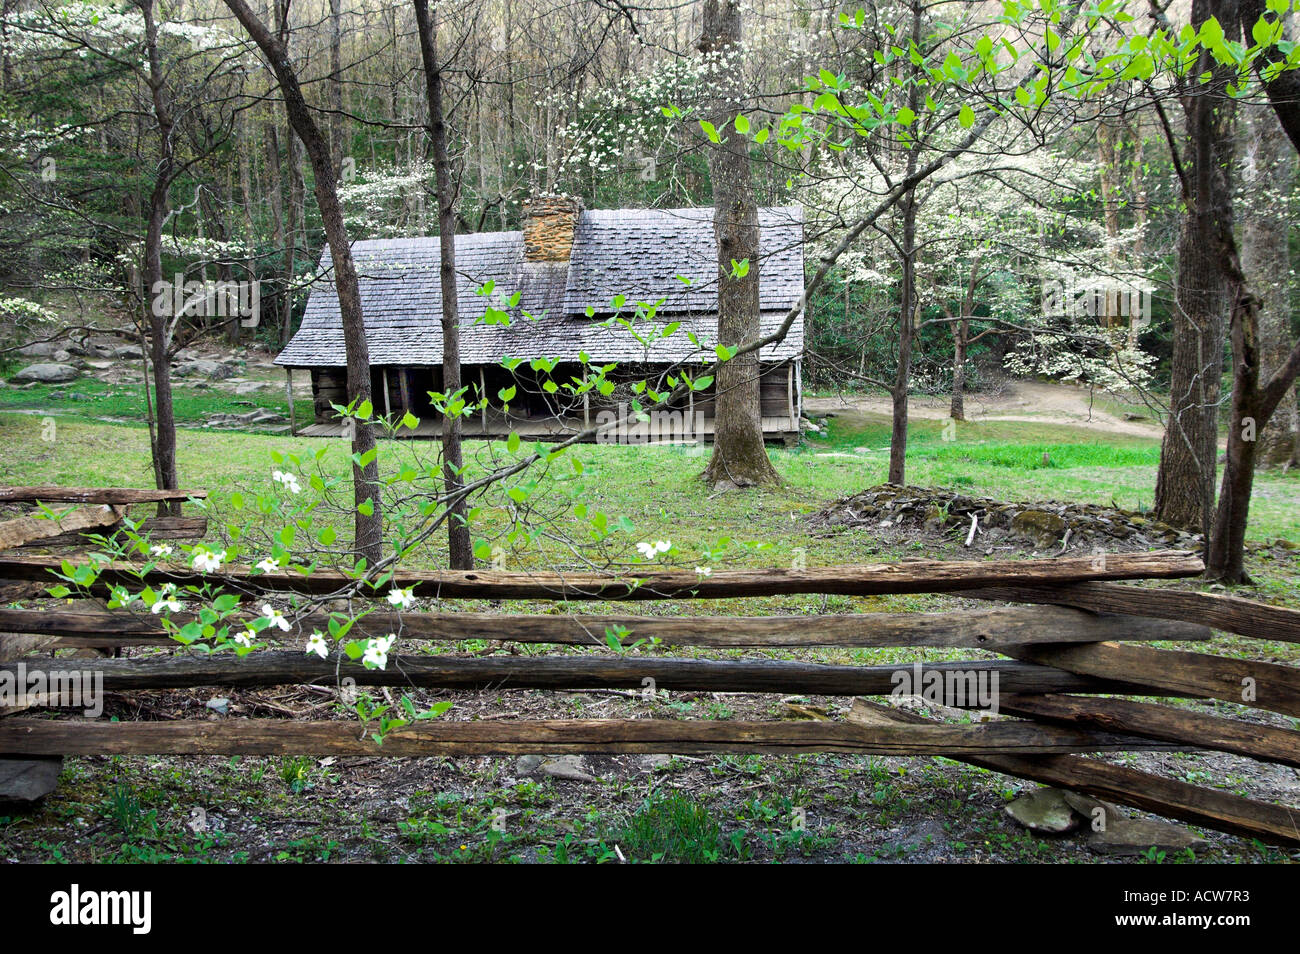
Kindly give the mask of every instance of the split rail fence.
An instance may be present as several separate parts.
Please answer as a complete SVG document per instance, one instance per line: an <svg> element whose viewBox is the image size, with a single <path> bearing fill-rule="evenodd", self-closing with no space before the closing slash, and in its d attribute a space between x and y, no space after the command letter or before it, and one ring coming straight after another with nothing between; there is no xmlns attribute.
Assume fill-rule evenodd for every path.
<svg viewBox="0 0 1300 954"><path fill-rule="evenodd" d="M858 697L848 721L765 721L634 719L456 721L455 714L394 729L379 746L352 721L269 718L119 722L27 713L0 718L0 758L124 755L448 756L583 753L841 753L875 756L942 756L1272 844L1300 846L1300 810L1089 758L1089 754L1148 751L1215 751L1300 768L1300 731L1236 717L1242 705L1300 720L1300 670L1294 666L1149 645L1160 640L1207 644L1214 629L1261 640L1300 642L1300 612L1231 596L1131 584L1135 581L1196 576L1204 569L1198 557L1180 551L985 563L924 561L817 568L720 571L702 579L693 572L653 571L632 579L577 573L399 572L391 584L446 601L509 599L614 603L727 599L788 594L953 594L988 601L988 607L933 613L868 613L746 617L560 613L401 612L381 603L353 629L360 636L398 632L404 645L477 639L602 649L608 626L625 627L631 640L656 637L661 648L772 649L912 647L988 651L1001 657L924 664L922 672L941 674L947 704L975 705L953 688L997 673L998 719L954 724L867 699L895 694L904 665L839 665L761 658L685 658L635 653L470 656L415 653L390 657L385 670L303 654L301 634L283 634L294 648L261 650L243 658L152 653L92 661L106 692L309 684L332 686L347 676L360 686L469 690L656 689ZM0 609L0 633L40 635L43 649L176 646L155 616L122 610L68 611L44 607ZM214 577L180 567L151 571L143 583L217 583L253 598L292 593L324 597L347 592L355 581L334 572L253 574L236 568ZM0 582L49 583L58 558L0 551ZM142 582L131 566L108 565L94 586ZM1218 715L1157 702L1187 698L1225 702ZM303 633L326 628L327 613L313 613L296 620ZM51 668L82 669L87 661L54 659ZM0 674L16 675L20 659L0 660Z"/></svg>

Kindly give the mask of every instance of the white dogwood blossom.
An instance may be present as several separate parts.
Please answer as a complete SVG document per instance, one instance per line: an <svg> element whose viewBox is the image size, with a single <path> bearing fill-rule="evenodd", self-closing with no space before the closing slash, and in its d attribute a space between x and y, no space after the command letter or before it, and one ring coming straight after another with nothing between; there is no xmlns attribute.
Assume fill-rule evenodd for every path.
<svg viewBox="0 0 1300 954"><path fill-rule="evenodd" d="M328 646L324 637L320 631L313 631L307 641L305 648L305 652L309 654L314 653L324 660L328 655Z"/></svg>
<svg viewBox="0 0 1300 954"><path fill-rule="evenodd" d="M291 624L281 611L267 604L263 604L260 609L263 616L269 620L271 626L278 628L287 633L291 628Z"/></svg>

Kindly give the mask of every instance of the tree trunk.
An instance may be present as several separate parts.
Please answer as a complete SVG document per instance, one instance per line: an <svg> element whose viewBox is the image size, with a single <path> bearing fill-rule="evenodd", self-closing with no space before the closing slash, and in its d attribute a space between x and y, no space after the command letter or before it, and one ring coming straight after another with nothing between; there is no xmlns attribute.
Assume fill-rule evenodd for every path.
<svg viewBox="0 0 1300 954"><path fill-rule="evenodd" d="M440 247L440 270L443 392L449 401L462 388L455 246L455 227L456 188L451 175L443 101L443 77L438 57L436 20L430 17L428 0L414 0L427 93L428 123L427 130L434 161ZM474 564L466 499L462 497L449 504L447 517L449 564L452 569L472 569ZM443 470L446 493L453 496L463 486L462 419L461 415L443 414Z"/></svg>
<svg viewBox="0 0 1300 954"><path fill-rule="evenodd" d="M1259 344L1262 373L1270 374L1284 363L1292 345L1290 295L1289 217L1285 214L1286 202L1292 188L1295 172L1295 153L1271 107L1245 107L1246 151L1241 194L1244 201L1241 259L1247 285L1260 299ZM1300 430L1295 389L1288 389L1276 411L1258 436L1257 463L1261 466L1289 466L1300 463Z"/></svg>
<svg viewBox="0 0 1300 954"><path fill-rule="evenodd" d="M738 64L726 55L738 50L741 40L740 0L704 0L703 31L698 49L709 59L706 72L716 90L709 114L721 140L709 150L708 162L714 197L714 224L718 262L718 338L721 345L733 347L760 336L759 293L759 225L746 137L735 130L735 119L740 110L743 87ZM753 351L718 363L715 380L715 438L713 454L703 476L711 485L731 488L780 482L767 456L761 422L759 352ZM733 262L747 262L749 271L743 275L733 275Z"/></svg>
<svg viewBox="0 0 1300 954"><path fill-rule="evenodd" d="M888 483L899 485L905 484L905 462L909 423L908 393L910 388L910 370L914 339L919 317L916 313L915 290L916 228L917 208L915 190L913 185L902 197L902 235L899 247L901 270L898 365L892 391L892 419ZM911 10L911 38L914 49L921 46L923 10L919 0L914 0ZM918 146L913 141L907 146L906 175L909 181L917 171ZM908 86L907 106L915 114L920 106L920 82L914 81Z"/></svg>
<svg viewBox="0 0 1300 954"><path fill-rule="evenodd" d="M964 402L966 349L969 333L969 323L964 317L954 325L954 355L950 419L958 421L965 421Z"/></svg>
<svg viewBox="0 0 1300 954"><path fill-rule="evenodd" d="M331 159L333 167L337 173L341 174L342 161L346 151L344 147L344 131L345 127L342 78L341 45L342 30L341 26L342 0L330 0L330 81L331 105L333 112L329 126Z"/></svg>
<svg viewBox="0 0 1300 954"><path fill-rule="evenodd" d="M291 123L305 149L314 174L315 195L330 250L342 322L347 365L347 383L349 400L358 404L371 398L370 364L357 273L337 192L337 177L330 161L329 148L309 109L284 46L253 13L244 0L225 0L227 5L265 55L275 73ZM372 566L382 558L382 513L374 432L367 423L354 427L352 441L355 514L355 554ZM370 514L362 512L369 500ZM364 467L357 460L368 460Z"/></svg>
<svg viewBox="0 0 1300 954"><path fill-rule="evenodd" d="M905 461L909 422L908 394L910 387L910 369L917 319L915 313L915 253L916 205L914 192L910 191L903 198L903 227L901 245L901 261L902 271L900 293L898 365L892 391L892 415L890 457L888 477L889 484L905 485ZM908 176L912 175L915 167L915 151L909 155Z"/></svg>
<svg viewBox="0 0 1300 954"><path fill-rule="evenodd" d="M178 489L177 442L170 371L172 333L179 318L173 314L176 298L164 278L162 262L162 233L168 217L170 187L176 175L174 151L174 122L163 82L164 73L157 46L157 25L153 16L153 0L137 0L144 22L146 51L150 64L149 85L160 146L160 158L156 166L154 187L151 192L143 255L142 281L154 381L155 425L152 453L157 487L161 489ZM180 503L159 503L158 515L179 515Z"/></svg>
<svg viewBox="0 0 1300 954"><path fill-rule="evenodd" d="M1232 230L1232 208L1230 184L1232 101L1224 94L1223 71L1205 50L1193 75L1212 70L1219 75L1213 83L1192 82L1181 97L1186 118L1183 194L1186 209L1178 247L1178 275L1174 313L1170 403L1155 491L1155 513L1159 519L1175 526L1200 530L1208 538L1213 507L1217 449L1217 418L1220 395L1226 312L1230 301L1221 255L1221 232ZM1194 0L1192 22L1198 29L1218 7L1212 0ZM1232 34L1235 20L1229 19L1224 27Z"/></svg>
<svg viewBox="0 0 1300 954"><path fill-rule="evenodd" d="M1257 431L1263 424L1259 402L1258 300L1243 293L1235 305L1231 324L1233 356L1233 411L1228 430L1226 460L1213 533L1208 548L1206 577L1229 583L1249 582L1244 569L1244 539L1258 448Z"/></svg>

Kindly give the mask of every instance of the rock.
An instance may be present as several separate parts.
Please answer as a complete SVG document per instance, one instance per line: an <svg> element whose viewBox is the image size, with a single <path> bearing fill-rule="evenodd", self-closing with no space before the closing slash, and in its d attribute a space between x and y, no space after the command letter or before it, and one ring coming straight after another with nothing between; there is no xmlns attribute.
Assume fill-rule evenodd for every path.
<svg viewBox="0 0 1300 954"><path fill-rule="evenodd" d="M68 364L72 362L73 356L69 350L62 349L54 352L52 358L55 363Z"/></svg>
<svg viewBox="0 0 1300 954"><path fill-rule="evenodd" d="M543 761L540 766L540 772L545 775L563 780L583 782L595 782L599 780L587 770L586 762L582 756L574 755L567 755Z"/></svg>
<svg viewBox="0 0 1300 954"><path fill-rule="evenodd" d="M19 348L17 353L21 356L26 357L48 357L53 355L58 348L57 345L51 342L37 342Z"/></svg>
<svg viewBox="0 0 1300 954"><path fill-rule="evenodd" d="M943 529L949 523L949 516L945 513L937 506L931 505L926 509L922 524L926 529L935 530Z"/></svg>
<svg viewBox="0 0 1300 954"><path fill-rule="evenodd" d="M29 808L56 787L63 765L62 757L28 759L0 758L0 809Z"/></svg>
<svg viewBox="0 0 1300 954"><path fill-rule="evenodd" d="M1112 819L1103 831L1090 831L1087 840L1088 848L1098 854L1133 856L1143 854L1153 847L1161 851L1183 852L1188 849L1196 851L1204 848L1207 841L1184 827L1160 820L1116 817Z"/></svg>
<svg viewBox="0 0 1300 954"><path fill-rule="evenodd" d="M79 375L79 371L71 365L62 363L42 363L29 366L14 374L11 380L17 382L48 383L65 383L76 379Z"/></svg>
<svg viewBox="0 0 1300 954"><path fill-rule="evenodd" d="M205 707L219 714L224 715L228 713L230 699L222 697L215 697L205 702Z"/></svg>
<svg viewBox="0 0 1300 954"><path fill-rule="evenodd" d="M1063 794L1064 799L1081 818L1086 828L1100 830L1127 818L1126 814L1117 806L1091 796L1066 790Z"/></svg>
<svg viewBox="0 0 1300 954"><path fill-rule="evenodd" d="M514 774L521 776L526 776L531 775L539 769L544 757L537 755L524 755L516 759L514 766Z"/></svg>
<svg viewBox="0 0 1300 954"><path fill-rule="evenodd" d="M268 385L264 382L245 382L237 385L234 389L234 394L239 395L244 395L256 392L265 389Z"/></svg>
<svg viewBox="0 0 1300 954"><path fill-rule="evenodd" d="M128 344L113 349L112 356L117 359L138 359L143 357L143 353L141 349L138 345Z"/></svg>
<svg viewBox="0 0 1300 954"><path fill-rule="evenodd" d="M1023 795L1007 805L1005 810L1016 822L1033 831L1051 833L1065 833L1075 830L1080 824L1079 818L1061 790L1052 788L1041 788Z"/></svg>
<svg viewBox="0 0 1300 954"><path fill-rule="evenodd" d="M1040 547L1047 547L1057 543L1067 526L1065 520L1055 514L1042 510L1030 509L1020 513L1011 519L1010 527L1012 535L1029 541Z"/></svg>
<svg viewBox="0 0 1300 954"><path fill-rule="evenodd" d="M199 358L195 358L186 363L180 364L173 368L173 375L178 378L197 377L219 380L232 376L234 370L228 365L220 362Z"/></svg>
<svg viewBox="0 0 1300 954"><path fill-rule="evenodd" d="M578 755L570 755L551 757L532 755L525 755L517 759L514 766L515 774L522 776L540 774L564 780L583 782L595 782L599 780L588 771L584 758Z"/></svg>

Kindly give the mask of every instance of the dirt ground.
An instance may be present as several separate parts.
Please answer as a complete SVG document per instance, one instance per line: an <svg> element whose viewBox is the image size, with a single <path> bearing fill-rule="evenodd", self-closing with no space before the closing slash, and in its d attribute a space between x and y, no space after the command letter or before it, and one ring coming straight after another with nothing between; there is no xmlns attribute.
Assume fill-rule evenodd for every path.
<svg viewBox="0 0 1300 954"><path fill-rule="evenodd" d="M999 421L1086 426L1110 433L1159 439L1163 430L1153 410L1135 411L1145 420L1128 420L1104 406L1103 395L1088 389L1053 383L1026 381L1008 381L995 389L965 395L966 419L973 421ZM817 415L832 413L842 417L851 414L890 415L892 410L889 396L882 393L805 397L804 406L808 412ZM914 395L909 401L909 415L922 419L939 420L949 418L950 398L945 395Z"/></svg>

